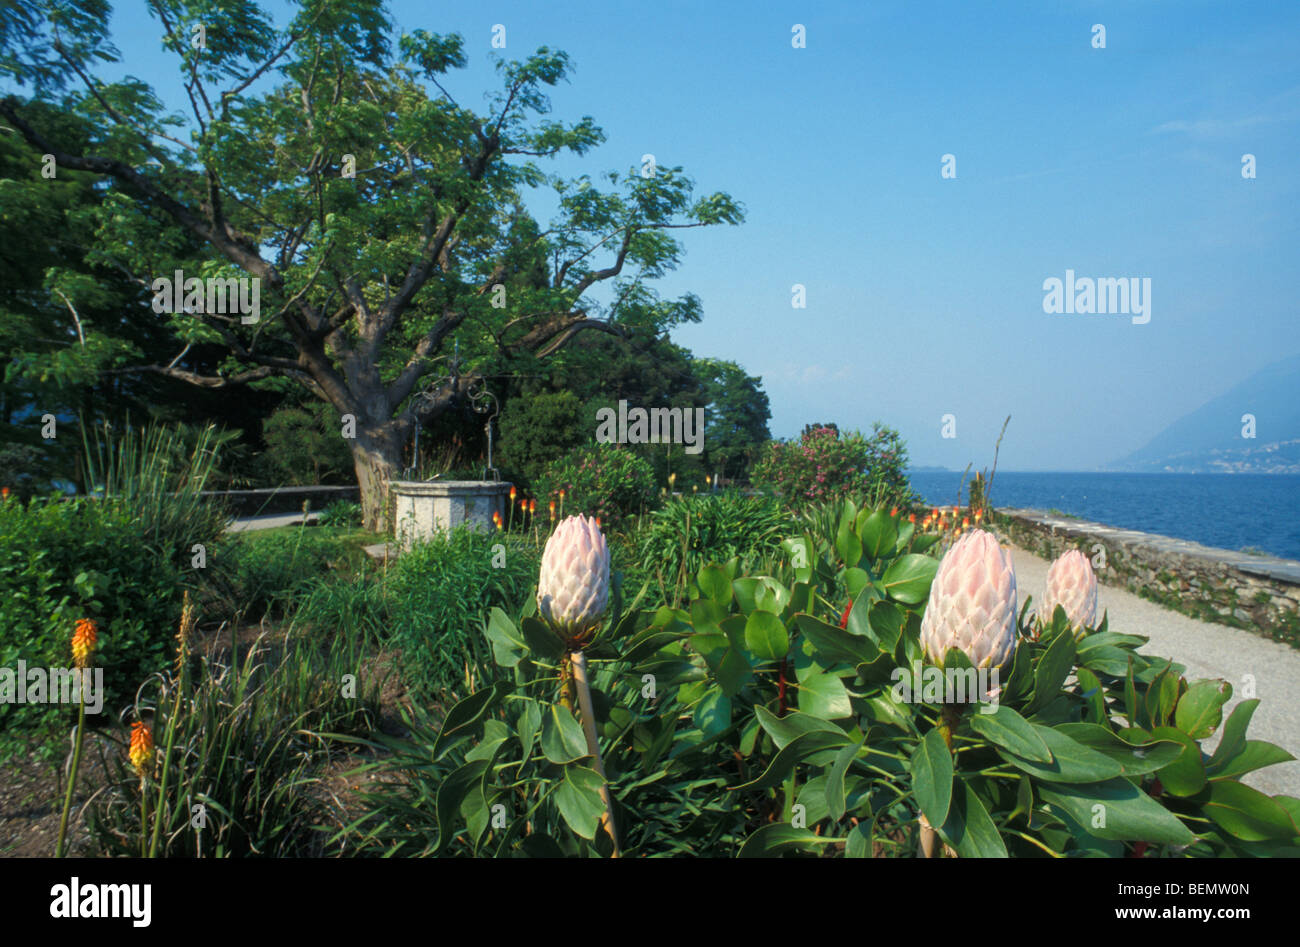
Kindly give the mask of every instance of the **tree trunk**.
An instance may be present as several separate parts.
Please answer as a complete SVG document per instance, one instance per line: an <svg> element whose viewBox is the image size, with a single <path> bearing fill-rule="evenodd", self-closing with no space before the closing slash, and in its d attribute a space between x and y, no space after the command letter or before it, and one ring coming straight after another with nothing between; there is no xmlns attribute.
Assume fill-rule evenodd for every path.
<svg viewBox="0 0 1300 947"><path fill-rule="evenodd" d="M409 425L395 419L364 429L359 422L355 438L350 441L357 481L360 489L360 498L365 528L381 532L388 530L388 483L399 477L402 467L402 456Z"/></svg>

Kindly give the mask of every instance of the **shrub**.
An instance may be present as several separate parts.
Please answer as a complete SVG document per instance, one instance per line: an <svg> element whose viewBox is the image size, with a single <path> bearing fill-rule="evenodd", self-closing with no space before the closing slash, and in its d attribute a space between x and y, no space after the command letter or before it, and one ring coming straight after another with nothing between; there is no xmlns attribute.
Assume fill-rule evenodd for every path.
<svg viewBox="0 0 1300 947"><path fill-rule="evenodd" d="M782 545L789 558L767 575L741 575L736 561L699 570L688 607L610 613L577 662L564 642L526 607L517 619L494 609L486 629L496 662L513 673L477 690L445 714L440 728L420 720L386 763L401 774L368 798L371 815L357 826L359 845L378 854L609 855L614 833L629 857L686 853L702 856L952 854L958 857L1154 857L1295 856L1300 799L1266 795L1240 783L1242 775L1292 758L1278 746L1245 738L1257 701L1244 701L1225 716L1233 688L1225 681L1187 681L1180 665L1141 652L1144 636L1108 630L1106 618L1077 637L1061 607L1049 621L1014 611L1008 575L969 555L991 539L969 545L936 589L930 645L921 644L943 539L888 511L845 504L832 533L791 536ZM1015 647L1000 675L979 676L972 664L987 633ZM576 687L588 730L577 723L564 681L590 679L592 695ZM1217 731L1223 738L1212 756L1201 743ZM601 830L609 792L613 831ZM926 651L947 642L941 658Z"/></svg>
<svg viewBox="0 0 1300 947"><path fill-rule="evenodd" d="M870 438L856 431L842 435L834 425L808 426L797 443L776 441L770 443L762 459L754 468L752 479L755 484L772 491L789 503L803 503L865 496L871 504L900 505L911 503L913 496L906 474L907 452L898 432L876 423Z"/></svg>
<svg viewBox="0 0 1300 947"><path fill-rule="evenodd" d="M724 562L739 556L742 568L753 569L780 551L781 540L792 525L792 519L773 498L748 498L740 493L728 491L714 494L690 495L674 499L652 514L638 535L638 558L641 571L662 583L660 590L666 600L668 588L681 585L709 562Z"/></svg>
<svg viewBox="0 0 1300 947"><path fill-rule="evenodd" d="M318 517L319 525L327 527L360 527L363 522L362 508L359 503L343 500L336 500L325 507Z"/></svg>
<svg viewBox="0 0 1300 947"><path fill-rule="evenodd" d="M386 591L390 639L401 651L406 679L417 697L436 698L459 687L465 676L466 662L486 661L487 647L481 632L483 617L492 606L518 607L536 583L540 554L532 540L512 537L500 532L490 534L460 527L416 546L404 553L389 569Z"/></svg>
<svg viewBox="0 0 1300 947"><path fill-rule="evenodd" d="M557 516L560 511L560 492L564 490L563 515L584 514L598 517L604 525L613 525L623 518L640 512L650 506L655 498L654 474L650 464L627 449L609 443L578 448L546 467L537 484L537 496L557 503Z"/></svg>
<svg viewBox="0 0 1300 947"><path fill-rule="evenodd" d="M300 603L293 620L317 632L344 632L395 645L401 653L404 680L418 700L439 700L463 689L467 668L490 667L489 652L481 633L483 616L492 606L516 607L528 598L535 583L540 554L532 539L503 533L488 534L462 527L413 546L388 567L385 578L370 572L355 576L313 579L297 587Z"/></svg>
<svg viewBox="0 0 1300 947"><path fill-rule="evenodd" d="M278 409L265 420L262 433L268 449L259 457L269 474L280 483L295 485L308 485L347 482L352 475L353 463L347 443L340 435L340 422L336 411L329 405L314 403L307 406Z"/></svg>
<svg viewBox="0 0 1300 947"><path fill-rule="evenodd" d="M500 418L500 466L524 486L530 486L542 473L548 464L591 439L594 421L583 417L582 402L570 391L535 393L535 395L512 398Z"/></svg>
<svg viewBox="0 0 1300 947"><path fill-rule="evenodd" d="M198 572L191 567L193 544L212 544L227 520L221 510L201 495L216 459L213 429L199 435L189 455L174 450L175 430L159 427L117 435L104 428L87 448L88 479L100 488L101 498L37 499L25 505L13 497L0 502L0 665L13 669L20 658L30 666L70 667L69 646L75 620L92 617L100 628L94 666L103 670L106 715L129 701L137 686L166 663L166 652L179 612L183 588L196 586ZM0 729L6 749L46 736L68 710L57 705L0 703Z"/></svg>
<svg viewBox="0 0 1300 947"><path fill-rule="evenodd" d="M214 553L210 577L219 591L219 602L207 604L209 613L219 613L224 617L238 616L255 621L267 615L282 616L288 613L292 602L317 580L338 569L357 565L365 555L357 547L368 534L358 535L350 529L322 526L304 526L230 534L221 541Z"/></svg>

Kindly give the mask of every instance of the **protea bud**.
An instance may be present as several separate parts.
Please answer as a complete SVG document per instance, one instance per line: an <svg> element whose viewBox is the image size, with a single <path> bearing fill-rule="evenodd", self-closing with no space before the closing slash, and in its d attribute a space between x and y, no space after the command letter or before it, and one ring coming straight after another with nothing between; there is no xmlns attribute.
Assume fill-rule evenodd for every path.
<svg viewBox="0 0 1300 947"><path fill-rule="evenodd" d="M548 539L542 557L537 596L540 615L570 641L580 640L583 633L595 625L607 608L610 560L607 544L597 520L583 516L570 516L563 520Z"/></svg>
<svg viewBox="0 0 1300 947"><path fill-rule="evenodd" d="M925 654L935 664L942 665L948 649L955 648L963 652L976 668L1003 667L1014 651L1016 637L1017 597L1014 569L1009 552L1002 549L992 534L975 529L957 541L943 558L931 587L928 603L921 624L920 640Z"/></svg>
<svg viewBox="0 0 1300 947"><path fill-rule="evenodd" d="M1093 627L1096 620L1098 597L1097 581L1088 558L1079 550L1073 549L1056 559L1049 568L1042 617L1045 622L1050 622L1056 606L1061 605L1064 609L1072 629L1076 635L1081 635L1085 629Z"/></svg>

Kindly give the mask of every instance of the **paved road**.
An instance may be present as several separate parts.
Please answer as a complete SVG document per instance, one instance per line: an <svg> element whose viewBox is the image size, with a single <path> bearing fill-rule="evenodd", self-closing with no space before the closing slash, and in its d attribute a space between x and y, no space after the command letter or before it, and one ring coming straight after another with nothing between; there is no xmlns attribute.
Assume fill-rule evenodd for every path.
<svg viewBox="0 0 1300 947"><path fill-rule="evenodd" d="M298 513L265 515L235 519L227 528L227 532L239 532L266 529L299 524L303 518L303 513ZM316 523L318 515L312 512L308 517L308 523Z"/></svg>
<svg viewBox="0 0 1300 947"><path fill-rule="evenodd" d="M1298 758L1295 762L1280 764L1246 775L1242 781L1266 793L1300 797L1300 651L1240 629L1200 621L1165 608L1117 587L1102 585L1099 594L1101 608L1108 611L1110 630L1147 636L1150 640L1142 652L1170 658L1185 666L1189 682L1202 678L1221 678L1233 684L1234 696L1225 706L1224 719L1241 700L1247 681L1253 678L1255 695L1261 701L1252 719L1247 738L1274 742ZM1038 603L1042 601L1049 562L1012 544L1020 600L1030 593ZM1220 738L1218 732L1201 744L1210 752Z"/></svg>

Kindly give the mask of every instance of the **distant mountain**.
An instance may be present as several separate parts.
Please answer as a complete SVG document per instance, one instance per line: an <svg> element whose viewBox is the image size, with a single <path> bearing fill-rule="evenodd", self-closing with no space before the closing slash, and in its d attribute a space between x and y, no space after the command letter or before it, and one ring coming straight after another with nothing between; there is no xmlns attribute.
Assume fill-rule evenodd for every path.
<svg viewBox="0 0 1300 947"><path fill-rule="evenodd" d="M1140 472L1219 473L1300 473L1300 355L1266 367L1225 393L1173 423L1141 449L1112 464L1105 469ZM1244 414L1255 419L1255 438L1243 438Z"/></svg>

